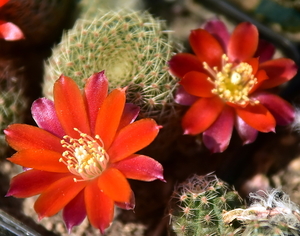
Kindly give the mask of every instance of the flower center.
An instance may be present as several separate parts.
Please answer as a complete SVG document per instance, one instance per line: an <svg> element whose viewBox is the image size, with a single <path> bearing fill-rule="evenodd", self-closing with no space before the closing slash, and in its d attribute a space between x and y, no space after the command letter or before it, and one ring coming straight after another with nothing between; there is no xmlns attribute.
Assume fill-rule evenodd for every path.
<svg viewBox="0 0 300 236"><path fill-rule="evenodd" d="M74 139L66 134L61 141L62 146L68 149L62 153L62 157L59 161L64 163L72 174L76 175L81 177L81 179L74 178L74 182L81 181L90 180L98 176L106 169L109 159L108 155L103 147L104 146L103 142L98 134L93 138L75 128L73 129L80 134L80 139Z"/></svg>
<svg viewBox="0 0 300 236"><path fill-rule="evenodd" d="M252 73L253 71L252 66L247 63L243 62L236 65L227 61L230 59L224 54L222 56L222 69L219 71L216 67L212 68L205 62L203 62L203 66L206 71L212 76L207 79L215 85L211 92L217 95L221 98L226 102L228 102L243 106L247 105L249 103L254 105L260 102L257 100L251 100L248 95L253 87L257 82L257 80Z"/></svg>

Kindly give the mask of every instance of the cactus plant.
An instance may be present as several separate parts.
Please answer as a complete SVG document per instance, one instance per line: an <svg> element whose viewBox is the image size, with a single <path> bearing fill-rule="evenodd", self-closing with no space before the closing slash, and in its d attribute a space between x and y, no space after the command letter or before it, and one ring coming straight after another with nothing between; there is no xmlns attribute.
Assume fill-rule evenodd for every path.
<svg viewBox="0 0 300 236"><path fill-rule="evenodd" d="M175 88L176 81L168 72L167 62L170 58L173 50L172 43L170 38L169 31L165 30L165 26L163 22L155 19L147 12L134 12L123 10L118 12L108 12L104 15L100 10L98 16L92 20L84 19L78 20L73 29L64 34L61 42L53 51L52 57L47 61L46 65L43 90L46 97L52 98L52 88L54 83L61 74L72 77L81 87L91 74L104 70L106 75L109 79L110 89L120 87L128 86L127 91L127 100L141 107L141 115L154 117L161 114L166 115L166 112L172 110L167 107L171 104L172 106L173 97L172 93Z"/></svg>
<svg viewBox="0 0 300 236"><path fill-rule="evenodd" d="M0 62L0 123L0 157L4 157L4 154L8 151L8 146L6 143L3 131L9 124L14 123L22 122L24 118L24 112L28 106L27 99L24 94L23 87L24 87L22 83L16 79L19 75L21 69L14 68L14 64L5 60L1 59Z"/></svg>
<svg viewBox="0 0 300 236"><path fill-rule="evenodd" d="M223 210L228 210L233 209L238 206L242 206L242 200L238 194L234 189L230 188L228 184L220 180L214 175L209 174L204 176L194 175L181 184L177 186L173 194L173 202L178 203L177 207L173 208L171 216L172 220L172 227L178 236L199 236L222 235L232 235L233 228L229 225L225 225L222 219L222 214Z"/></svg>
<svg viewBox="0 0 300 236"><path fill-rule="evenodd" d="M98 12L99 13L98 9L110 11L108 10L112 10L129 9L135 10L142 9L143 7L143 2L139 0L80 0L79 4L78 4L80 12L81 17L84 18L92 19L97 16Z"/></svg>
<svg viewBox="0 0 300 236"><path fill-rule="evenodd" d="M228 225L233 224L236 220L241 226L236 229L234 235L248 236L257 235L264 235L273 236L277 235L286 236L296 236L300 235L300 209L296 204L292 202L287 194L275 189L267 193L260 191L259 192L250 194L251 205L246 209L236 209L223 213L223 222Z"/></svg>
<svg viewBox="0 0 300 236"><path fill-rule="evenodd" d="M172 227L178 236L264 236L296 236L300 235L300 210L298 206L292 202L287 194L279 190L275 189L268 192L259 191L256 193L250 193L250 206L246 207L236 191L228 186L229 185L220 180L214 175L209 174L205 176L194 175L181 184L177 186L173 194L173 199L172 203L176 205L171 207L171 211Z"/></svg>

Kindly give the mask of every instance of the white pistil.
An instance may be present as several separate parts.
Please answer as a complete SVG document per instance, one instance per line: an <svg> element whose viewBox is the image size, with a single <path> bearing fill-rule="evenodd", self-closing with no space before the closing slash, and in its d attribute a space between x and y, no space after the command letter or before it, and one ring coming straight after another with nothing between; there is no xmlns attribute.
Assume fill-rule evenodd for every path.
<svg viewBox="0 0 300 236"><path fill-rule="evenodd" d="M70 172L75 175L81 177L80 179L74 178L75 182L79 181L83 181L92 179L98 176L106 169L109 159L108 155L104 149L104 144L98 134L93 138L75 128L73 129L80 134L80 139L74 139L67 135L65 135L61 141L62 146L68 149L62 153L62 157L59 161L65 164Z"/></svg>
<svg viewBox="0 0 300 236"><path fill-rule="evenodd" d="M242 78L241 74L237 73L238 72L233 72L231 76L231 83L235 85L236 85L240 83Z"/></svg>

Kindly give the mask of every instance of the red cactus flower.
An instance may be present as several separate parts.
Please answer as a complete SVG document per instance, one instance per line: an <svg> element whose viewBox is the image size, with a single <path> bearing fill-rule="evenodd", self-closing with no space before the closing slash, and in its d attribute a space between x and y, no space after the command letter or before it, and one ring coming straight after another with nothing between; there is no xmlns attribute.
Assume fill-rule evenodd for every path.
<svg viewBox="0 0 300 236"><path fill-rule="evenodd" d="M100 72L90 77L87 82L82 92L73 80L65 76L61 76L54 86L54 102L45 98L37 99L32 106L32 115L39 127L22 124L9 125L5 131L7 143L18 152L7 160L28 168L27 170L13 178L7 196L12 196L24 198L40 194L35 203L34 208L40 219L51 216L63 209L63 217L69 231L76 225L80 224L87 215L91 224L102 232L109 226L113 218L114 204L125 209L133 209L135 204L134 196L126 178L147 181L158 179L163 180L163 168L158 162L147 156L134 153L150 144L158 134L160 128L153 119L142 119L134 122L139 112L139 108L132 104L125 104L125 89L115 89L107 96L108 83L104 73Z"/></svg>
<svg viewBox="0 0 300 236"><path fill-rule="evenodd" d="M20 29L19 27L18 27L14 24L10 22L5 22L7 21L0 20L0 39L2 38L7 41L13 41L17 40L24 39L24 37L23 33ZM0 8L8 2L10 0L0 0ZM0 11L1 13L1 8Z"/></svg>
<svg viewBox="0 0 300 236"><path fill-rule="evenodd" d="M265 90L279 85L293 78L297 71L296 65L291 59L283 58L270 60L274 51L273 47L268 44L259 41L257 28L253 25L245 22L238 25L230 36L224 24L218 20L214 20L207 23L205 28L192 30L189 39L190 44L195 54L183 53L176 54L169 62L170 72L181 79L179 83L181 85L176 96L176 101L181 104L191 106L183 117L182 124L185 134L197 135L203 132L203 143L213 152L223 152L227 147L231 138L233 126L235 126L244 144L253 142L256 138L258 131L263 132L274 131L276 124L286 125L292 122L294 118L294 110L292 106L278 96Z"/></svg>

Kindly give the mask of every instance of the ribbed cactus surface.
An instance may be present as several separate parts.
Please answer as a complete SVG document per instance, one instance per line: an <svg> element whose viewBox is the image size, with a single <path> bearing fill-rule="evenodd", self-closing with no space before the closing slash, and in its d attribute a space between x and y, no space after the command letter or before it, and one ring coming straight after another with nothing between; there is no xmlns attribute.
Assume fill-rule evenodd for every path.
<svg viewBox="0 0 300 236"><path fill-rule="evenodd" d="M219 235L226 236L233 235L234 228L229 225L225 225L222 219L222 212L225 210L230 210L240 206L242 206L242 200L236 191L231 188L224 182L220 180L214 175L210 175L202 176L194 175L176 187L173 196L173 202L177 203L177 206L172 209L172 227L178 236L208 236Z"/></svg>
<svg viewBox="0 0 300 236"><path fill-rule="evenodd" d="M53 54L46 64L46 68L44 88L45 97L52 98L52 90L54 82L58 79L61 74L71 77L81 86L91 74L104 70L109 80L110 88L124 87L128 85L127 92L127 100L140 106L142 115L147 116L166 112L166 106L173 104L173 92L176 85L176 81L168 72L168 68L167 63L172 54L173 49L169 31L167 31L163 22L153 18L148 12L134 12L123 10L118 12L110 12L104 13L100 11L94 19L79 19L73 29L66 32L63 36L61 43L53 50Z"/></svg>
<svg viewBox="0 0 300 236"><path fill-rule="evenodd" d="M256 193L251 193L249 198L250 206L246 207L236 191L228 186L229 185L220 180L214 175L209 174L205 176L194 175L179 185L178 185L173 194L172 204L170 212L172 221L172 227L178 236L296 236L300 235L300 210L298 206L290 200L289 196L283 192L275 189L268 192L259 191Z"/></svg>

